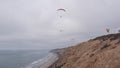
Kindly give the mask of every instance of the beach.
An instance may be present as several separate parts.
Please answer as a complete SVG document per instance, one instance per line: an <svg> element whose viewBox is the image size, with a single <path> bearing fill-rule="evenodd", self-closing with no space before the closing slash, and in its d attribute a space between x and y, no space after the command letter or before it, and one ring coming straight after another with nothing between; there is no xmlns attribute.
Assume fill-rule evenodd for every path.
<svg viewBox="0 0 120 68"><path fill-rule="evenodd" d="M58 55L54 53L52 53L51 56L49 56L47 60L43 62L45 63L41 64L39 68L47 68L53 64L54 62L58 60Z"/></svg>
<svg viewBox="0 0 120 68"><path fill-rule="evenodd" d="M54 53L49 53L47 56L39 60L35 61L24 68L47 68L51 66L54 62L58 60L58 54Z"/></svg>

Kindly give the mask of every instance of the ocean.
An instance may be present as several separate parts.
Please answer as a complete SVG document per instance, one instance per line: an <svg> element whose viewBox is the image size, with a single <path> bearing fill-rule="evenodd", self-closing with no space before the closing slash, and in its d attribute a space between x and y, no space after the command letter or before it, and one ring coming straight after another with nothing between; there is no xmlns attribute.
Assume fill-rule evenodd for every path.
<svg viewBox="0 0 120 68"><path fill-rule="evenodd" d="M49 54L49 50L0 50L0 68L27 68L27 67L31 68L33 67L29 67L30 65L34 63L43 58Z"/></svg>

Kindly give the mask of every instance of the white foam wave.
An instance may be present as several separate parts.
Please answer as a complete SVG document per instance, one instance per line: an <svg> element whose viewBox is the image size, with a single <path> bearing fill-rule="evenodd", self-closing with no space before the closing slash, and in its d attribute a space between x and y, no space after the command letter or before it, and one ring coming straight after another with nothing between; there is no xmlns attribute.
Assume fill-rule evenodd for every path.
<svg viewBox="0 0 120 68"><path fill-rule="evenodd" d="M21 67L24 68L47 68L57 60L58 60L58 58L57 54L49 53L51 54L47 54L49 55L47 56L42 59L35 61L27 66L25 67Z"/></svg>

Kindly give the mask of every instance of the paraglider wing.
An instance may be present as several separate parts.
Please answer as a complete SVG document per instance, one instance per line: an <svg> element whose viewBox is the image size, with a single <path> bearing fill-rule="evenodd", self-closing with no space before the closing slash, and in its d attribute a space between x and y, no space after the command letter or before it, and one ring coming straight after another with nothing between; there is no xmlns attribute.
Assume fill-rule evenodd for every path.
<svg viewBox="0 0 120 68"><path fill-rule="evenodd" d="M66 12L66 10L61 8L62 9L57 9L57 11L62 11Z"/></svg>
<svg viewBox="0 0 120 68"><path fill-rule="evenodd" d="M61 8L56 10L59 12L60 16L61 19L63 14L64 13L67 11L65 9Z"/></svg>

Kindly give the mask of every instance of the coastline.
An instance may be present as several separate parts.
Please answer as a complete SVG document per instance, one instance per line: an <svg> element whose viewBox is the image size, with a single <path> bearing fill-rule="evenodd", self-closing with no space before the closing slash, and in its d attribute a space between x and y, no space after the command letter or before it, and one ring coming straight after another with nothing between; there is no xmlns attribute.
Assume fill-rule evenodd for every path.
<svg viewBox="0 0 120 68"><path fill-rule="evenodd" d="M38 67L39 68L48 68L56 62L59 58L58 54L54 53L51 53L52 55L47 61Z"/></svg>
<svg viewBox="0 0 120 68"><path fill-rule="evenodd" d="M51 68L51 66L55 64L64 53L66 49L64 48L60 48L62 49L54 49L49 52L53 55L46 61L48 62L46 62L39 67L37 68Z"/></svg>
<svg viewBox="0 0 120 68"><path fill-rule="evenodd" d="M53 64L59 59L59 55L56 53L50 52L47 56L43 58L36 61L35 61L27 66L23 68L48 68Z"/></svg>

